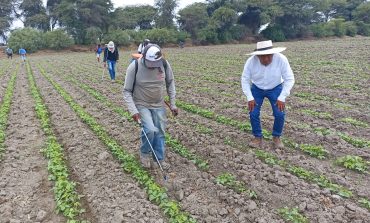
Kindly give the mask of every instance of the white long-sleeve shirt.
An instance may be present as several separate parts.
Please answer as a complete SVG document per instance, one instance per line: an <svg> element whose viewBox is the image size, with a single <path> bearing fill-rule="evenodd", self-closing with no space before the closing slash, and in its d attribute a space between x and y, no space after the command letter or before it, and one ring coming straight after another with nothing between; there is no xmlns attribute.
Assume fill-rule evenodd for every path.
<svg viewBox="0 0 370 223"><path fill-rule="evenodd" d="M278 98L279 101L285 102L286 97L289 96L291 90L294 84L294 75L292 71L287 58L283 54L279 53L275 53L273 56L272 62L266 66L260 63L259 59L256 55L252 56L246 61L243 72L241 77L241 81L242 89L247 98L248 101L254 100L251 90L251 85L254 84L259 88L265 90L269 90L274 88L283 82L283 88L281 93Z"/></svg>

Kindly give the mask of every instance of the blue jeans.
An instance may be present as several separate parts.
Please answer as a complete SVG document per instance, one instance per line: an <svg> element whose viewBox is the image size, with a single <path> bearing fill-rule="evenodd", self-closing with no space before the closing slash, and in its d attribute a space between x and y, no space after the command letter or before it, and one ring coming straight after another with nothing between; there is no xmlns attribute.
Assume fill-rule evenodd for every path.
<svg viewBox="0 0 370 223"><path fill-rule="evenodd" d="M108 69L109 71L111 80L115 80L115 69L116 61L107 60Z"/></svg>
<svg viewBox="0 0 370 223"><path fill-rule="evenodd" d="M276 104L277 103L277 99L280 94L282 90L282 86L281 84L270 90L263 90L259 88L253 84L251 88L252 94L257 105L255 107L253 111L249 113L250 115L250 119L252 127L252 132L255 137L263 137L262 132L260 118L260 112L263 101L265 97L269 99L273 112L274 118L274 122L272 136L280 137L282 134L285 118L285 112L279 110Z"/></svg>
<svg viewBox="0 0 370 223"><path fill-rule="evenodd" d="M150 109L142 107L137 107L141 118L142 125L143 123L143 128L149 140L149 142L142 131L141 134L141 145L140 150L143 155L150 154L152 151L150 147L149 143L151 144L159 161L163 160L165 156L165 139L166 117L166 110L163 106L162 108ZM155 159L154 154L152 159Z"/></svg>

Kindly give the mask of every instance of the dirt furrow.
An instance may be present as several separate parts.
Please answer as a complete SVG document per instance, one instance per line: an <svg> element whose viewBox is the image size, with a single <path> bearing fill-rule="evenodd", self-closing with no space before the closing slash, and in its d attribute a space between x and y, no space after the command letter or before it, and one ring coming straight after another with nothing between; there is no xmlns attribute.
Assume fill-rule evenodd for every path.
<svg viewBox="0 0 370 223"><path fill-rule="evenodd" d="M45 78L41 76L37 69L33 67L36 81L41 93L50 112L52 123L55 129L55 133L66 151L65 155L71 169L73 176L80 185L79 187L87 202L92 216L93 222L150 222L154 223L166 221L159 210L159 208L148 201L144 192L129 175L125 174L119 164L112 156L107 149L89 129L77 116L59 94L55 91L53 87ZM76 96L81 98L81 95Z"/></svg>
<svg viewBox="0 0 370 223"><path fill-rule="evenodd" d="M40 151L44 145L45 141L45 137L42 132L39 122L34 111L34 100L30 95L30 91L25 71L25 67L21 66L18 74L9 117L5 143L6 149L1 165L0 176L0 223L13 222L51 222L66 222L63 217L55 213L55 203L52 190L53 184L48 180L47 161L43 157Z"/></svg>
<svg viewBox="0 0 370 223"><path fill-rule="evenodd" d="M303 154L303 152L296 152L288 150L284 150L277 154L276 151L272 150L268 140L265 144L265 149L292 163L303 167L326 176L338 183L349 188L357 193L361 196L366 197L370 197L370 193L367 189L367 186L370 182L370 178L366 177L367 174L361 174L335 165L333 160L320 160ZM352 155L358 155L364 157L368 157L368 153L364 149L352 148L346 145L348 143L335 143L336 140L339 140L338 137L329 136L325 137L319 137L315 134L307 132L300 132L295 130L293 131L289 125L286 126L287 134L285 134L298 143L310 143L316 145L323 144L325 149L326 149L331 153L330 158L351 154ZM115 95L110 91L117 92L117 85L112 85L111 89L104 87L99 90L103 91L107 95ZM239 134L243 134L247 141L251 136L240 131ZM120 101L119 97L114 99L114 101ZM89 75L86 73L80 74L84 76ZM315 143L318 139L320 142ZM87 82L88 78L85 78Z"/></svg>
<svg viewBox="0 0 370 223"><path fill-rule="evenodd" d="M244 195L240 195L222 186L216 185L213 174L198 171L192 163L176 154L172 152L168 147L167 158L171 166L170 170L168 174L170 179L168 182L162 182L169 191L170 196L178 200L183 208L190 213L200 222L219 222L219 219L223 219L222 222L254 222L259 221L278 222L282 221L275 211L268 208L266 204L253 201ZM60 74L54 74L53 78L67 90L75 99L81 105L101 123L113 137L117 138L122 144L126 148L133 154L138 154L139 128L124 118L121 117L94 99L84 91L72 86L63 80L59 79ZM110 93L112 101L124 107L121 94L114 94ZM156 170L152 170L158 181L161 181L161 174ZM106 82L102 84L113 84Z"/></svg>
<svg viewBox="0 0 370 223"><path fill-rule="evenodd" d="M253 189L257 188L262 200L261 204L267 203L275 208L281 207L284 204L295 205L299 206L306 211L310 219L321 219L325 218L338 219L351 219L355 218L353 213L349 210L346 214L340 212L347 206L351 208L357 205L352 202L343 201L342 199L335 195L335 205L329 191L319 189L318 186L307 184L281 169L276 170L262 163L258 160L254 161L254 157L250 154L244 154L234 150L223 144L222 140L225 136L224 129L218 125L215 129L222 129L218 133L221 137L204 140L205 137L199 137L194 133L194 128L190 128L186 129L183 125L176 125L171 127L177 136L184 142L190 142L188 147L200 153L205 157L214 159L213 166L211 169L216 169L220 174L222 171L235 172L246 182L252 182ZM101 91L105 90L105 95L115 101L119 103L120 97L115 94L110 93L106 87L101 87ZM194 117L190 120L187 118L193 116L190 114L186 114L186 123L198 123L203 121ZM356 207L356 211L362 215L359 219L367 218L366 212L361 208ZM180 128L185 133L177 133ZM90 82L89 85L93 85L98 88L96 84ZM332 208L332 211L326 211L328 207ZM207 123L207 120L202 120ZM284 199L280 198L287 197Z"/></svg>
<svg viewBox="0 0 370 223"><path fill-rule="evenodd" d="M305 185L302 190L297 190L297 188L301 188L293 185L301 185L295 177L289 174L286 175L285 171L279 171L277 173L271 174L274 173L273 169L260 170L258 171L261 175L258 175L261 178L273 183L271 187L283 187L284 189L281 189L282 192L279 194L275 188L270 191L270 193L267 193L265 191L261 191L263 194L267 194L266 197L276 197L277 200L279 197L284 197L282 194L287 194L287 191L297 191L297 194L288 197L297 197L295 199L292 199L291 204L301 204L303 208L305 202L300 201L302 194L307 194L308 197L313 193L314 201L308 200L308 203L311 203L309 210L312 206L319 207L315 202L321 204L322 211L327 208L326 205L333 209L332 215L340 219L343 217L340 213L337 215L336 210L342 210L342 207L349 207L347 219L353 218L350 208L352 208L352 205L358 205L350 201L342 201L342 199L337 196L332 196L328 190L322 190L315 186L304 183ZM201 148L195 150L200 151L206 157L212 156L209 151L218 150L216 144L220 143L222 149L224 146L221 139L215 138L208 141L200 139L196 135L192 135L192 132L194 132L194 129L188 129L187 134L178 134L181 135L184 142L191 141L190 147L194 147L194 145L202 145ZM225 139L228 133L230 137L244 139L249 137L245 133L238 133L238 131L226 128L215 123L212 129L223 129L218 132L219 138ZM358 183L357 188L360 189L360 195L366 195L366 181L362 181L364 179L361 175L354 179L346 179L349 177L343 176L339 179L346 179L346 186L352 187L353 183ZM113 101L118 101L119 97L115 96L114 94L108 93L110 91L106 89L106 87L102 87L102 91L105 90L105 94L114 100ZM236 155L239 159L233 160L235 157L232 156L228 158L235 162L231 162L228 165L233 166L233 163L240 163L243 159L241 155ZM186 123L198 123L202 121L196 118L196 116L189 120L185 121ZM242 168L237 165L235 166L233 172L240 169L248 169L248 167ZM180 129L183 130L184 126L178 126L173 128L175 132ZM287 185L292 185L292 188L284 188L285 183L281 183L282 181L285 181ZM291 155L284 158L292 159L294 160L297 159L294 155L292 156ZM213 163L227 163L227 161L223 161L218 160ZM330 176L337 180L336 172ZM359 213L364 213L364 210L362 208L358 208ZM213 155L222 157L228 157L224 154ZM322 161L317 161L318 163L315 164L315 166L320 166ZM184 115L187 119L192 116L191 114ZM250 182L250 179L244 177L246 182ZM276 183L279 183L279 180L281 181L280 183L284 185L281 185L276 186ZM336 204L334 205L330 202L334 202L332 200L335 200ZM205 124L209 122L208 120L203 121ZM286 180L285 178L291 179L292 182ZM328 215L327 213L323 213L322 216ZM221 166L217 166L217 168L222 169ZM89 83L90 85L94 85L93 83ZM246 160L250 160L250 158L246 158ZM204 150L202 148L209 148ZM261 164L258 160L258 164ZM255 169L250 167L249 169ZM338 183L342 183L343 180ZM262 164L262 166L267 166ZM362 214L363 219L364 214ZM312 192L313 189L315 192ZM229 150L233 150L229 148ZM258 174L256 172L253 173ZM338 199L338 201L334 199ZM227 132L227 134L224 133ZM299 157L298 158L303 159ZM254 165L256 164L252 163ZM268 188L269 186L266 186Z"/></svg>

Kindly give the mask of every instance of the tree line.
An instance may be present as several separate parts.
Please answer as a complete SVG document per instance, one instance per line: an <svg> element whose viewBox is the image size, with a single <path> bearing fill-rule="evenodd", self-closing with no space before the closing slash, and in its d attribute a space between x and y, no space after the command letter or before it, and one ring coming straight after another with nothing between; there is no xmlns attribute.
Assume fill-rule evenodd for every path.
<svg viewBox="0 0 370 223"><path fill-rule="evenodd" d="M155 0L154 6L146 5L140 5L114 8L111 0L48 0L45 7L41 0L1 0L0 7L0 36L15 46L22 45L29 37L38 40L28 44L37 44L32 49L48 48L59 49L74 43L79 44L88 44L105 43L111 40L122 46L139 43L146 37L159 44L175 44L180 41L195 44L215 44L242 41L248 38L267 38L276 41L283 41L289 39L312 37L370 35L370 0L207 0L203 3L194 3L176 12L178 5L178 0ZM15 30L8 35L12 23L16 19L20 19L23 23L26 30ZM262 30L263 26L268 27Z"/></svg>

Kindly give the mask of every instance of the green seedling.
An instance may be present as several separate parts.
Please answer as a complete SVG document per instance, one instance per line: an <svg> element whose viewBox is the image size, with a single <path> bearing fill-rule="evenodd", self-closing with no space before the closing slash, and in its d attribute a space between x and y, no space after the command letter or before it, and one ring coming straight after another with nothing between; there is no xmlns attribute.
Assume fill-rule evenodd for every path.
<svg viewBox="0 0 370 223"><path fill-rule="evenodd" d="M282 216L285 221L293 223L307 223L309 222L307 218L301 214L299 213L299 209L297 208L291 208L286 207L278 209L278 213Z"/></svg>
<svg viewBox="0 0 370 223"><path fill-rule="evenodd" d="M343 166L348 169L355 170L359 172L363 173L367 172L369 162L368 162L364 160L361 157L357 156L347 155L343 157L337 159L336 162L337 163Z"/></svg>
<svg viewBox="0 0 370 223"><path fill-rule="evenodd" d="M227 187L237 192L237 193L246 194L251 198L254 199L258 198L257 197L257 195L255 191L248 189L244 183L236 180L236 177L229 173L225 173L221 175L219 175L216 179L216 183Z"/></svg>

